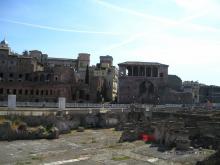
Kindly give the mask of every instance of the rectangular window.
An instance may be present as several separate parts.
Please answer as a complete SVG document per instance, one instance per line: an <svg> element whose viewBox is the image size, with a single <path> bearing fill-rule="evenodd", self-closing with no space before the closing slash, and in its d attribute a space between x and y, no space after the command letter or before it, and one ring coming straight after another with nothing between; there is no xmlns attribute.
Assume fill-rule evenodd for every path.
<svg viewBox="0 0 220 165"><path fill-rule="evenodd" d="M28 74L29 73L25 74L25 79L26 81L29 80L30 75Z"/></svg>
<svg viewBox="0 0 220 165"><path fill-rule="evenodd" d="M0 88L0 94L3 94L3 88Z"/></svg>
<svg viewBox="0 0 220 165"><path fill-rule="evenodd" d="M11 79L13 77L13 73L10 73L9 76Z"/></svg>

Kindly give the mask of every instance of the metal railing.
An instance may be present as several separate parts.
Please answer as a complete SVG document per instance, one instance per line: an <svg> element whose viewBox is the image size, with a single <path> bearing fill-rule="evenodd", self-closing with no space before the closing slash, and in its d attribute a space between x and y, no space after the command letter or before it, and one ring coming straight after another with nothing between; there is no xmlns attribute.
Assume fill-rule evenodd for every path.
<svg viewBox="0 0 220 165"><path fill-rule="evenodd" d="M109 104L103 103L105 104L89 103L66 103L66 108L129 108L130 106L130 104ZM16 102L16 106L19 107L30 107L43 108L41 107L48 108L56 108L58 107L58 103L52 102ZM0 101L0 107L6 107L8 106L8 102L6 101Z"/></svg>

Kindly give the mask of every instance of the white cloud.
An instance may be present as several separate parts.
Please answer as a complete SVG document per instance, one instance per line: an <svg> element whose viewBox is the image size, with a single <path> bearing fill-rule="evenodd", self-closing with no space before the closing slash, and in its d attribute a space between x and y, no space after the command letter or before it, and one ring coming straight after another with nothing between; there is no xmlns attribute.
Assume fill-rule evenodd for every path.
<svg viewBox="0 0 220 165"><path fill-rule="evenodd" d="M103 6L120 12L127 13L127 14L136 16L151 20L158 22L164 23L168 25L168 24L171 25L169 24L174 24L177 22L175 21L161 17L155 16L149 14L136 11L131 9L126 9L128 8L121 7L117 5L112 4L102 0L94 0L96 3Z"/></svg>
<svg viewBox="0 0 220 165"><path fill-rule="evenodd" d="M113 43L110 47L109 45L108 47L103 49L98 52L98 54L102 54L104 53L111 52L111 51L119 48L124 46L137 40L137 39L141 38L145 35L147 34L145 33L139 33L132 35L126 39L121 42L114 44Z"/></svg>
<svg viewBox="0 0 220 165"><path fill-rule="evenodd" d="M190 12L200 11L208 8L213 7L213 0L175 0L176 4L180 6L186 10Z"/></svg>
<svg viewBox="0 0 220 165"><path fill-rule="evenodd" d="M199 25L193 24L186 24L186 22L188 22L194 19L199 18L207 14L217 5L213 3L209 3L213 5L205 5L210 1L208 0L200 0L205 2L207 3L203 3L201 2L203 5L197 5L200 6L198 9L203 9L203 10L198 13L192 13L192 14L178 20L173 20L162 17L156 16L146 13L139 12L135 10L129 9L116 5L110 3L102 0L94 0L96 3L105 7L108 8L121 12L126 13L130 15L132 15L143 18L144 19L150 20L161 23L162 26L168 27L177 26L184 23L184 26L188 27L192 27L192 29L197 28L201 29ZM182 2L184 5L188 4L186 5L190 6L190 1L194 2L192 4L192 6L193 6L197 3L200 4L198 0L175 0L176 2L181 4ZM208 28L204 28L205 31ZM197 8L197 7L191 7L193 8ZM211 6L212 6L212 8L208 7ZM204 9L202 7L204 5L204 8ZM213 1L213 0L209 0L211 1ZM187 9L189 8L187 7L186 7ZM180 27L182 27L181 25ZM186 1L188 2L185 2Z"/></svg>
<svg viewBox="0 0 220 165"><path fill-rule="evenodd" d="M106 35L125 35L121 33L110 32L100 31L93 31L83 30L71 29L63 28L48 26L38 24L34 24L25 22L17 21L5 19L0 19L0 21L16 24L20 25L27 26L35 28L44 29L54 31L66 32L77 33L93 34Z"/></svg>
<svg viewBox="0 0 220 165"><path fill-rule="evenodd" d="M146 13L142 13L134 10L129 9L115 5L102 0L95 0L96 3L105 7L121 12L140 17L144 19L151 20L159 23L157 26L161 28L159 30L157 29L159 33L163 30L167 28L173 28L186 29L192 31L192 30L197 31L202 31L211 32L213 33L220 32L220 29L213 27L190 23L189 22L193 20L204 16L205 15L209 14L211 8L207 9L204 9L203 11L191 14L187 16L176 21L177 20L172 20L165 18L151 15ZM213 3L209 3L210 0L201 0L201 5L199 0L175 0L178 4L182 6L188 10L197 9L202 9L209 6L215 7ZM108 48L107 49L101 51L107 51L115 49L126 45L142 37L139 32L136 34L134 34L129 37L123 41L119 43L114 44ZM141 32L145 34L147 33L145 32Z"/></svg>
<svg viewBox="0 0 220 165"><path fill-rule="evenodd" d="M215 9L217 4L215 0L174 0L178 6L182 7L187 12L198 12L209 9L210 10L211 10Z"/></svg>
<svg viewBox="0 0 220 165"><path fill-rule="evenodd" d="M139 59L143 59L145 57L151 61L161 61L169 64L185 64L189 65L198 64L200 65L205 64L211 65L217 63L216 59L218 59L220 55L220 42L216 41L207 40L203 40L192 38L181 38L174 36L163 34L157 34L159 35L146 36L146 38L145 42L142 46L137 48L137 49L130 52L132 54L136 55ZM146 45L148 46L143 46Z"/></svg>

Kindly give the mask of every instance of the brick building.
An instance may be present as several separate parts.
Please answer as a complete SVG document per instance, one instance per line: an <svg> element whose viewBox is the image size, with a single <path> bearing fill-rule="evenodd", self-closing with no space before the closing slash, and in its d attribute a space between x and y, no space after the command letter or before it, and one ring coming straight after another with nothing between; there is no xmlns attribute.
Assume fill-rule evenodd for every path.
<svg viewBox="0 0 220 165"><path fill-rule="evenodd" d="M118 75L118 71L116 67L114 66L113 65L113 59L111 56L107 55L108 56L100 56L100 63L99 63L95 66L90 67L90 90L91 98L93 101L93 102L97 101L99 102L103 100L104 101L110 102L118 100L117 99L117 93Z"/></svg>
<svg viewBox="0 0 220 165"><path fill-rule="evenodd" d="M118 95L118 99L119 103L135 103L133 102L142 103L151 103L155 104L164 103L191 103L191 99L192 99L190 94L177 89L175 89L182 85L180 80L180 84L178 85L179 81L176 80L177 84L170 84L170 78L179 80L177 77L168 75L168 65L158 63L150 62L125 62L119 64L119 80Z"/></svg>
<svg viewBox="0 0 220 165"><path fill-rule="evenodd" d="M100 98L103 97L105 101L113 101L117 96L117 69L112 64L114 59L110 56L100 56L100 63L95 67L90 67L90 54L86 53L79 53L77 59L58 58L50 57L38 50L24 51L22 55L12 53L8 44L4 39L0 44L0 101L7 100L7 94L13 94L17 95L17 101L31 101L36 102L41 101L52 102L56 102L59 97L65 97L68 102L94 102L98 101L97 96Z"/></svg>
<svg viewBox="0 0 220 165"><path fill-rule="evenodd" d="M77 85L74 68L69 67L59 66L49 67L46 62L47 60L47 56L39 51L34 50L29 53L25 53L22 55L15 54L11 52L7 42L4 39L0 44L0 97L0 101L7 100L7 94L17 94L17 101L57 101L57 97L66 97L67 101L71 101L74 99Z"/></svg>

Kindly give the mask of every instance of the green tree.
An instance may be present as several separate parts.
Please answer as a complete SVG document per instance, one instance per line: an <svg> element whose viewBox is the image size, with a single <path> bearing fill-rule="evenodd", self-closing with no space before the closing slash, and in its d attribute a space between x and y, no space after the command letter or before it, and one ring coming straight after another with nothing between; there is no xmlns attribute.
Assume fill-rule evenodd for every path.
<svg viewBox="0 0 220 165"><path fill-rule="evenodd" d="M107 82L105 79L101 90L102 98L103 96L105 102L106 101L108 100L107 95L107 89L108 91L107 86Z"/></svg>

